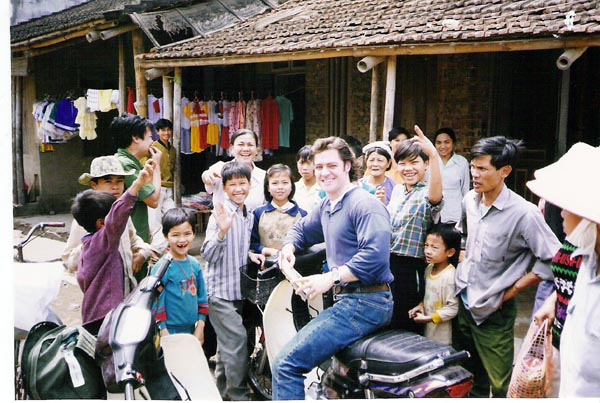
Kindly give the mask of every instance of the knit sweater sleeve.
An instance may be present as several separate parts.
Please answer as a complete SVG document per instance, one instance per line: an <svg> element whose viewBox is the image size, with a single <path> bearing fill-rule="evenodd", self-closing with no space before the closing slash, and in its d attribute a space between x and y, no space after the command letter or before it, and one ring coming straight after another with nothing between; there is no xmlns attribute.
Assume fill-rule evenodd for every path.
<svg viewBox="0 0 600 403"><path fill-rule="evenodd" d="M164 274L161 282L163 286L162 292L159 293L153 304L152 309L152 313L154 318L157 325L160 330L166 329L167 315L165 299L167 294L166 289L170 281L170 272L168 269ZM160 265L162 258L155 264L152 274L155 274L155 272Z"/></svg>

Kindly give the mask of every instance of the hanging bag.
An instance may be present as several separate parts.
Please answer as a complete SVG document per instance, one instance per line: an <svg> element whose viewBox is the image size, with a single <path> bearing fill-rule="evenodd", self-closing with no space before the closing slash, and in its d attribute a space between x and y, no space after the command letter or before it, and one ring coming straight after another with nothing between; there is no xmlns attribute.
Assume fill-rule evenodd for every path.
<svg viewBox="0 0 600 403"><path fill-rule="evenodd" d="M32 327L28 335L23 348L22 365L26 390L30 398L39 400L60 399L106 399L106 393L99 367L94 360L95 337L88 332L82 327L75 327L59 326L50 322L41 322Z"/></svg>
<svg viewBox="0 0 600 403"><path fill-rule="evenodd" d="M552 356L552 335L549 331L548 321L545 319L541 325L537 325L535 321L532 322L524 340L521 348L515 362L507 395L508 398L541 398L545 397L546 391L546 382L549 377L550 368Z"/></svg>

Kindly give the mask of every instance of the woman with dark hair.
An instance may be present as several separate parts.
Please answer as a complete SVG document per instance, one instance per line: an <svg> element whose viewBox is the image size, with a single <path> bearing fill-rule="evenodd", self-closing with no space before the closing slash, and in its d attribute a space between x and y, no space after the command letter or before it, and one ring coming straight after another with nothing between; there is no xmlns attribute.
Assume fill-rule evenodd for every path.
<svg viewBox="0 0 600 403"><path fill-rule="evenodd" d="M444 201L440 219L442 223L456 223L461 219L462 213L462 199L470 189L470 180L469 163L464 157L455 153L456 135L454 131L450 128L440 128L436 133L434 139L434 144L438 152L442 178Z"/></svg>
<svg viewBox="0 0 600 403"><path fill-rule="evenodd" d="M246 200L246 206L249 210L253 210L264 204L263 184L265 175L265 171L254 164L254 161L258 153L258 136L251 129L240 129L231 136L230 143L230 152L236 161L245 164L251 168L251 184L250 192ZM213 205L221 202L225 199L225 195L222 184L221 173L224 163L219 161L204 171L201 177L207 192L213 195Z"/></svg>

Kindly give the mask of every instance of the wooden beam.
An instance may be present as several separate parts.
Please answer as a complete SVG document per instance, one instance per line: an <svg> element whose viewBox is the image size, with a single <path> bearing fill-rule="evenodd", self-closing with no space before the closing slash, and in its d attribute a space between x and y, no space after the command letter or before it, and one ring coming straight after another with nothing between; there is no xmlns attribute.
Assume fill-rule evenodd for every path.
<svg viewBox="0 0 600 403"><path fill-rule="evenodd" d="M140 64L137 55L144 53L143 42L143 37L140 30L132 31L132 38L134 61L134 67L136 87L136 98L137 114L145 118L148 118L148 108L147 101L148 97L147 90L147 83L144 74L144 70Z"/></svg>
<svg viewBox="0 0 600 403"><path fill-rule="evenodd" d="M176 159L174 169L174 190L173 194L174 200L177 206L181 206L181 158L180 154L181 134L181 118L182 112L181 108L182 88L182 68L176 67L174 72L173 101L173 140L172 144L175 150Z"/></svg>
<svg viewBox="0 0 600 403"><path fill-rule="evenodd" d="M70 41L58 43L56 44L41 48L33 48L22 52L24 57L31 58L45 54L52 53L64 48L72 46L76 46L84 43L85 39L82 37L76 38L70 40Z"/></svg>
<svg viewBox="0 0 600 403"><path fill-rule="evenodd" d="M283 52L275 54L255 55L229 55L223 56L158 59L144 59L140 56L140 64L145 69L154 68L232 65L237 64L260 63L296 60L311 60L341 57L388 56L397 55L431 55L477 53L559 49L574 47L600 47L600 35L575 38L511 40L497 41L466 42L411 44L400 44L362 47L309 50L294 52Z"/></svg>
<svg viewBox="0 0 600 403"><path fill-rule="evenodd" d="M80 25L65 30L61 30L22 41L11 44L11 52L16 52L23 51L34 48L41 48L53 45L57 43L64 42L72 39L84 37L90 32L114 27L119 23L116 21L111 21L101 20L85 24Z"/></svg>

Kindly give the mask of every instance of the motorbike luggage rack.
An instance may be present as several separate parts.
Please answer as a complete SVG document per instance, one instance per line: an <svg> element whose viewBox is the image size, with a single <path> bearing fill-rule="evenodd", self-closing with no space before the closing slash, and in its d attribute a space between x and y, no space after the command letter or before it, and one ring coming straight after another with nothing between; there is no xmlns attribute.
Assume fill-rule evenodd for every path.
<svg viewBox="0 0 600 403"><path fill-rule="evenodd" d="M426 364L424 364L407 372L396 375L387 375L371 373L366 373L359 375L359 381L361 385L365 386L372 382L379 382L393 384L402 383L426 373L431 372L444 366L460 362L470 357L469 351L462 351L446 356L441 356Z"/></svg>

